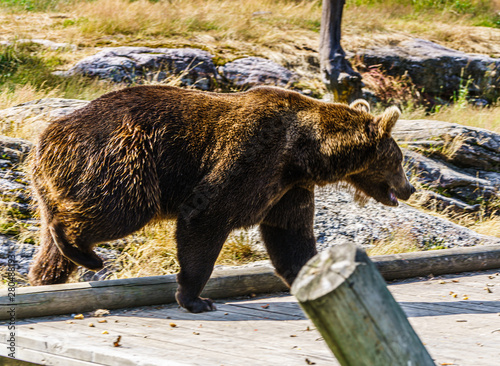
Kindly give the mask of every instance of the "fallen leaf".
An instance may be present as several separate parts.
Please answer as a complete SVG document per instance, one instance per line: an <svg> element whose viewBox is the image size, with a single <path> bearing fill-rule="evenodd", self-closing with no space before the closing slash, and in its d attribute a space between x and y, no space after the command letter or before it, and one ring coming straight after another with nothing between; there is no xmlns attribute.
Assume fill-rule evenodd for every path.
<svg viewBox="0 0 500 366"><path fill-rule="evenodd" d="M103 333L101 334L109 334L109 332L105 330L101 332Z"/></svg>
<svg viewBox="0 0 500 366"><path fill-rule="evenodd" d="M93 312L92 316L97 317L102 317L110 314L109 310L105 309L98 309Z"/></svg>
<svg viewBox="0 0 500 366"><path fill-rule="evenodd" d="M488 287L483 288L489 293L492 293L492 290Z"/></svg>
<svg viewBox="0 0 500 366"><path fill-rule="evenodd" d="M194 335L200 335L200 333L198 332L193 332Z"/></svg>
<svg viewBox="0 0 500 366"><path fill-rule="evenodd" d="M79 315L75 315L74 318L75 319L79 320L84 319L84 315L82 314L77 314Z"/></svg>
<svg viewBox="0 0 500 366"><path fill-rule="evenodd" d="M457 279L453 279L452 282L457 283L461 281Z"/></svg>
<svg viewBox="0 0 500 366"><path fill-rule="evenodd" d="M66 323L69 324L74 324L74 322L73 321L67 320Z"/></svg>
<svg viewBox="0 0 500 366"><path fill-rule="evenodd" d="M96 326L92 323L89 323L88 326L90 327L94 327Z"/></svg>
<svg viewBox="0 0 500 366"><path fill-rule="evenodd" d="M445 284L446 282L443 280L441 280L437 283L441 284Z"/></svg>
<svg viewBox="0 0 500 366"><path fill-rule="evenodd" d="M96 321L99 323L107 323L107 320L105 319L100 319Z"/></svg>
<svg viewBox="0 0 500 366"><path fill-rule="evenodd" d="M307 357L305 360L308 365L315 365L316 363L312 361L310 361Z"/></svg>
<svg viewBox="0 0 500 366"><path fill-rule="evenodd" d="M113 346L115 347L119 347L121 346L119 342L120 342L121 338L121 335L119 335L116 340L116 341L113 342Z"/></svg>
<svg viewBox="0 0 500 366"><path fill-rule="evenodd" d="M297 337L297 335L290 335L290 337Z"/></svg>
<svg viewBox="0 0 500 366"><path fill-rule="evenodd" d="M169 325L173 328L177 327L178 326L174 323L170 323Z"/></svg>
<svg viewBox="0 0 500 366"><path fill-rule="evenodd" d="M265 304L267 305L262 305L261 308L266 309L269 307L269 304Z"/></svg>

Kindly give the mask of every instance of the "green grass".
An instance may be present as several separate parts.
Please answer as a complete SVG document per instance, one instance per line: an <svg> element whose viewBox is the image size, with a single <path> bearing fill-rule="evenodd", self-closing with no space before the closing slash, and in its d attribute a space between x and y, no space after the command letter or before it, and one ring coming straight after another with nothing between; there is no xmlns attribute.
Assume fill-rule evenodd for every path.
<svg viewBox="0 0 500 366"><path fill-rule="evenodd" d="M438 14L454 17L467 15L473 25L477 25L493 27L500 27L500 18L495 9L494 3L489 0L355 0L347 3L347 7L355 6L357 7L364 6L374 8L387 8L398 9L397 13L408 18L417 19L425 14L429 15Z"/></svg>
<svg viewBox="0 0 500 366"><path fill-rule="evenodd" d="M79 76L64 77L52 74L59 66L65 63L61 52L48 50L41 45L26 43L17 43L12 46L0 46L0 107L4 108L14 104L25 102L27 98L19 98L17 94L29 91L28 95L34 99L45 97L58 97L74 99L93 99L109 91L117 89L117 85L109 82L94 80Z"/></svg>
<svg viewBox="0 0 500 366"><path fill-rule="evenodd" d="M67 6L67 5L75 2L75 0L0 0L0 6L4 8L9 9L13 11L22 11L39 12L56 11L60 10L61 6Z"/></svg>

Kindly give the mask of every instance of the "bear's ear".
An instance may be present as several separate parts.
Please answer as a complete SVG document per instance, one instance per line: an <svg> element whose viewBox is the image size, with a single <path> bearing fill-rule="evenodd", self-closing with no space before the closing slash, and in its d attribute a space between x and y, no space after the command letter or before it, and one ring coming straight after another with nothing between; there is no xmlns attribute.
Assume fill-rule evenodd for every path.
<svg viewBox="0 0 500 366"><path fill-rule="evenodd" d="M370 113L370 106L368 102L366 100L362 99L357 99L349 105L349 107L354 109L368 113Z"/></svg>
<svg viewBox="0 0 500 366"><path fill-rule="evenodd" d="M389 136L391 135L391 132L401 114L401 112L398 107L392 106L384 111L383 115L376 117L375 122L378 127L378 131L379 137L383 137L384 135Z"/></svg>

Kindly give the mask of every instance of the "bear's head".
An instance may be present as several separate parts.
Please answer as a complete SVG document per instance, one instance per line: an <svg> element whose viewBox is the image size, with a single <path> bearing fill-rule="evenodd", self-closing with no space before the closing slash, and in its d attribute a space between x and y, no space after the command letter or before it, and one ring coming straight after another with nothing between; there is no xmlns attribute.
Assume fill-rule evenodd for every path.
<svg viewBox="0 0 500 366"><path fill-rule="evenodd" d="M373 162L364 170L348 176L346 180L349 183L357 190L385 205L392 206L398 206L398 199L407 200L415 192L415 188L411 185L407 178L402 165L403 155L399 147L395 141L391 136L391 132L401 113L397 107L389 107L382 115L374 117L367 128L372 138L377 140L375 157ZM356 101L349 107L369 113L369 107L366 101Z"/></svg>

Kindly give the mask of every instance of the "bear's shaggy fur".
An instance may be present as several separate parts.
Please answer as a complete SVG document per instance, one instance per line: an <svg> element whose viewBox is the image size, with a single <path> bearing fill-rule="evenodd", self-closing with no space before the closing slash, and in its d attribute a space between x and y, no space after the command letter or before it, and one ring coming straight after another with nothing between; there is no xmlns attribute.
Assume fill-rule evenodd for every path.
<svg viewBox="0 0 500 366"><path fill-rule="evenodd" d="M389 134L400 114L395 106L376 118L367 112L367 102L359 101L350 106L326 103L278 88L260 87L244 93L226 94L209 93L164 86L139 86L107 94L68 116L51 123L41 136L32 160L32 180L41 215L41 247L29 274L32 285L63 283L79 264L95 271L103 266L102 260L92 251L97 243L121 238L141 228L153 219L177 219L176 235L180 270L176 297L180 305L193 312L214 310L212 302L199 296L211 273L221 248L231 230L258 224L271 259L278 273L290 286L300 269L316 252L313 228L315 186L343 182L386 205L397 205L397 198L407 199L414 190L407 180L401 165L402 153Z"/></svg>

